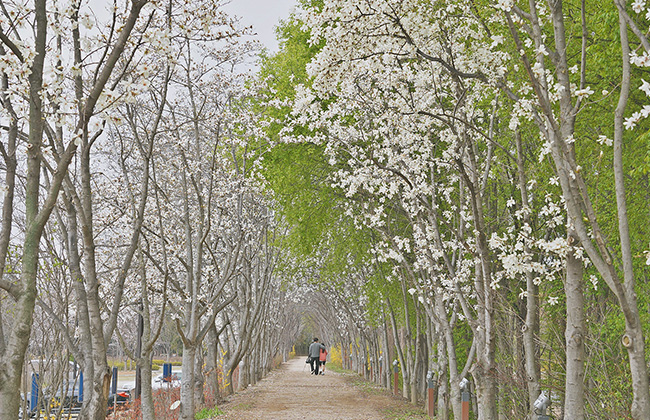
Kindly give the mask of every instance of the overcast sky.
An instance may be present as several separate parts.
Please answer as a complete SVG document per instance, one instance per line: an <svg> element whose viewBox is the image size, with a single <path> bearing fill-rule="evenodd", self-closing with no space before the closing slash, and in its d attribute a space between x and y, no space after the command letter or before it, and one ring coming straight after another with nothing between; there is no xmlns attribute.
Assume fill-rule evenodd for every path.
<svg viewBox="0 0 650 420"><path fill-rule="evenodd" d="M277 42L275 38L274 27L278 24L279 20L287 18L296 5L296 0L232 0L223 7L229 14L241 17L241 23L245 26L252 25L260 40L266 48L275 53L278 48Z"/></svg>

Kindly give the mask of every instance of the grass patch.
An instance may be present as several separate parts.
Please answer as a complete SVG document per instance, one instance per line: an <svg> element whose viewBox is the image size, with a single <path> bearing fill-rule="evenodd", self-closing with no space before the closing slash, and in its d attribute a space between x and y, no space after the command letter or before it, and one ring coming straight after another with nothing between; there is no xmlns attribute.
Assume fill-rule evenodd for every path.
<svg viewBox="0 0 650 420"><path fill-rule="evenodd" d="M234 409L239 410L248 410L253 408L253 403L248 402L246 403L241 403L235 406Z"/></svg>
<svg viewBox="0 0 650 420"><path fill-rule="evenodd" d="M428 416L424 409L419 409L416 407L399 407L397 408L393 408L382 410L382 414L386 420L407 420L424 419L428 419Z"/></svg>
<svg viewBox="0 0 650 420"><path fill-rule="evenodd" d="M355 370L351 370L345 369L338 365L328 363L326 366L326 370L334 372L343 375L347 377L351 377L360 378L359 380L363 380L362 376L357 372Z"/></svg>
<svg viewBox="0 0 650 420"><path fill-rule="evenodd" d="M217 413L213 413L211 417L218 417L224 415L228 413L234 413L242 411L244 412L253 409L255 405L251 402L241 402L241 403L227 407L225 413L222 409ZM197 417L196 416L196 420L202 420Z"/></svg>
<svg viewBox="0 0 650 420"><path fill-rule="evenodd" d="M339 366L334 365L330 366L328 363L328 369L340 374L346 377L347 382L359 389L366 394L375 395L387 394L391 391L388 390L376 383L366 379L355 371L351 370L343 369Z"/></svg>
<svg viewBox="0 0 650 420"><path fill-rule="evenodd" d="M363 392L370 395L380 395L385 394L389 391L372 382L366 381L361 378L355 378L352 382L353 386L359 389Z"/></svg>
<svg viewBox="0 0 650 420"><path fill-rule="evenodd" d="M415 406L403 399L396 397L391 407L380 410L382 415L385 420L429 420L426 409L419 404ZM336 371L347 376L347 382L369 396L373 396L384 395L392 397L392 390L383 387L371 381L366 380L355 371L336 369Z"/></svg>
<svg viewBox="0 0 650 420"><path fill-rule="evenodd" d="M330 363L327 363L326 365L326 369L338 373L356 373L353 371L347 370L338 365Z"/></svg>
<svg viewBox="0 0 650 420"><path fill-rule="evenodd" d="M198 420L202 420L211 418L220 415L224 414L222 410L221 410L217 407L213 407L215 408L204 408L195 414L195 419Z"/></svg>

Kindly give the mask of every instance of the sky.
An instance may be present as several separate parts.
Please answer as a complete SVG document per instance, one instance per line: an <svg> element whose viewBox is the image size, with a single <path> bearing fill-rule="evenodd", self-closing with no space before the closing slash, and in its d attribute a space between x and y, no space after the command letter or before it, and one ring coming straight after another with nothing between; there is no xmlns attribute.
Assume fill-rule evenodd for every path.
<svg viewBox="0 0 650 420"><path fill-rule="evenodd" d="M277 52L278 48L277 42L275 38L274 27L278 24L279 20L287 18L294 9L297 3L296 0L231 0L229 4L224 4L224 10L231 14L241 18L241 24L245 26L252 25L254 30L258 34L258 38L270 52Z"/></svg>

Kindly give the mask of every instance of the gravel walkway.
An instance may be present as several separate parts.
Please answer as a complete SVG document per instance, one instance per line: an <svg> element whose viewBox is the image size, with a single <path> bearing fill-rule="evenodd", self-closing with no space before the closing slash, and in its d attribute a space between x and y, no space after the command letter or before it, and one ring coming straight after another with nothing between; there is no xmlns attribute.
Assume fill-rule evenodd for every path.
<svg viewBox="0 0 650 420"><path fill-rule="evenodd" d="M295 358L284 364L256 385L232 396L220 408L226 413L215 418L221 420L296 420L303 419L336 420L350 419L359 420L414 419L426 419L422 411L393 396L387 391L368 383L362 387L353 385L354 381L359 381L359 376L339 374L327 370L325 376L314 376L309 373L309 366L304 363L304 358Z"/></svg>

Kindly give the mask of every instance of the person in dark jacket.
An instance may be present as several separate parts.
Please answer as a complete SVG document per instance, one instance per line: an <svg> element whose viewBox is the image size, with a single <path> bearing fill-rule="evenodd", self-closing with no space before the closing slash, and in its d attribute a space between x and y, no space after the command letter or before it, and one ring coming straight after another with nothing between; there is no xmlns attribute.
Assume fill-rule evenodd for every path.
<svg viewBox="0 0 650 420"><path fill-rule="evenodd" d="M321 349L326 350L325 346L319 342L318 338L314 338L312 342L309 347L309 353L310 361L311 373L317 375L319 374L320 357L320 353Z"/></svg>

